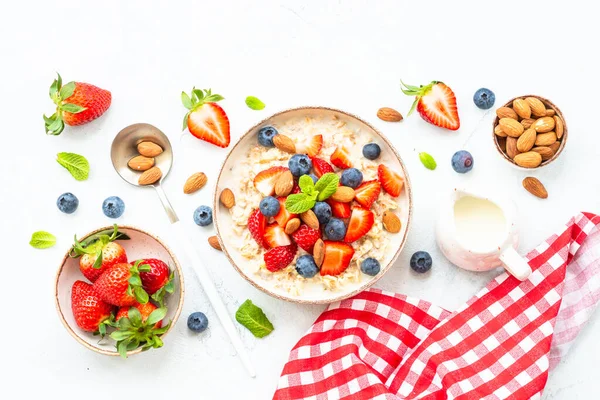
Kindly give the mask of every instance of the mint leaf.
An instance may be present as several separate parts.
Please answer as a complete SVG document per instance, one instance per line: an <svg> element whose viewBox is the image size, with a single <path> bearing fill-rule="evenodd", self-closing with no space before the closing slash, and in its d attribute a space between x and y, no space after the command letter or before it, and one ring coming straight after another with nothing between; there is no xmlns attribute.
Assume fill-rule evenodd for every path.
<svg viewBox="0 0 600 400"><path fill-rule="evenodd" d="M324 201L335 193L337 189L339 182L339 177L334 173L326 173L319 179L315 185L315 189L318 193L317 200L320 201Z"/></svg>
<svg viewBox="0 0 600 400"><path fill-rule="evenodd" d="M314 183L311 177L307 175L302 175L299 179L298 184L302 192L308 195L309 195L313 194L315 190Z"/></svg>
<svg viewBox="0 0 600 400"><path fill-rule="evenodd" d="M251 300L248 299L239 307L236 313L236 320L250 331L255 337L262 338L270 334L274 329L272 324L262 310L262 309L253 304Z"/></svg>
<svg viewBox="0 0 600 400"><path fill-rule="evenodd" d="M421 152L419 155L420 160L424 166L428 169L433 170L435 170L437 166L435 159L429 154L425 152Z"/></svg>
<svg viewBox="0 0 600 400"><path fill-rule="evenodd" d="M33 247L37 249L44 249L49 248L55 245L56 241L56 237L50 233L45 231L38 231L33 233L29 244Z"/></svg>
<svg viewBox="0 0 600 400"><path fill-rule="evenodd" d="M62 152L57 154L57 162L68 170L75 179L79 181L83 181L87 179L89 175L90 166L86 158L78 154Z"/></svg>
<svg viewBox="0 0 600 400"><path fill-rule="evenodd" d="M251 109L256 110L261 110L265 108L265 104L259 99L256 97L252 96L248 96L245 101L247 106Z"/></svg>
<svg viewBox="0 0 600 400"><path fill-rule="evenodd" d="M290 195L289 195L285 203L285 206L288 211L295 214L299 214L309 210L313 208L316 202L316 197L313 193L314 198L304 193L299 193Z"/></svg>

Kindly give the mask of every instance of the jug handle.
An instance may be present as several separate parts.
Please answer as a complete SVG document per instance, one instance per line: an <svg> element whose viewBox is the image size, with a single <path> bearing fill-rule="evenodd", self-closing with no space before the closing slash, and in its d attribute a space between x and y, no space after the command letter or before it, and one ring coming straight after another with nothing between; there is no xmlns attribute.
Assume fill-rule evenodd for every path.
<svg viewBox="0 0 600 400"><path fill-rule="evenodd" d="M528 278L532 271L529 265L525 259L520 255L517 252L511 245L500 254L500 259L504 266L507 271L512 275L521 281L523 281Z"/></svg>

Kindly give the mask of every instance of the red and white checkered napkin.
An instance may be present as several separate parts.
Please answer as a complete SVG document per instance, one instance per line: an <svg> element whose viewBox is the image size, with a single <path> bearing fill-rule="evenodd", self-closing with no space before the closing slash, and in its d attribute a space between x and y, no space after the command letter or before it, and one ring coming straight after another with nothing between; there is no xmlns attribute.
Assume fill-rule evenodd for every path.
<svg viewBox="0 0 600 400"><path fill-rule="evenodd" d="M540 398L550 370L564 355L593 312L600 298L600 215L580 214L571 220L564 231L549 238L527 256L534 273L523 283L504 272L457 311L450 312L424 301L378 290L368 290L350 299L331 305L293 349L282 373L274 399L424 399L519 399Z"/></svg>

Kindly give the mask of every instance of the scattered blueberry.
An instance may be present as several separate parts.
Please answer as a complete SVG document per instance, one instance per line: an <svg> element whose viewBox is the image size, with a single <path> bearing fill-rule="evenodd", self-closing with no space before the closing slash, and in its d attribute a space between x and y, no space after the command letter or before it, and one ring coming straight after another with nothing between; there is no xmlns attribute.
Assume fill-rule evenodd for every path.
<svg viewBox="0 0 600 400"><path fill-rule="evenodd" d="M304 154L295 154L289 159L288 166L291 172L294 176L298 177L309 174L312 167L312 162L308 156Z"/></svg>
<svg viewBox="0 0 600 400"><path fill-rule="evenodd" d="M305 278L311 278L315 276L319 270L314 260L313 256L307 254L301 256L297 259L295 268L299 275Z"/></svg>
<svg viewBox="0 0 600 400"><path fill-rule="evenodd" d="M207 226L211 224L213 220L212 211L210 207L202 205L195 210L193 215L194 221L197 225L202 226Z"/></svg>
<svg viewBox="0 0 600 400"><path fill-rule="evenodd" d="M429 253L424 251L419 251L414 253L410 260L410 265L412 269L416 272L420 273L424 273L430 270L432 266L432 259Z"/></svg>
<svg viewBox="0 0 600 400"><path fill-rule="evenodd" d="M107 217L112 218L119 218L123 213L125 208L125 204L121 198L117 196L112 196L105 199L102 205L103 212Z"/></svg>
<svg viewBox="0 0 600 400"><path fill-rule="evenodd" d="M78 207L79 201L77 197L71 193L67 192L59 196L56 203L60 211L64 213L69 214L73 213Z"/></svg>
<svg viewBox="0 0 600 400"><path fill-rule="evenodd" d="M346 169L342 172L341 179L341 185L346 186L353 188L357 188L361 184L363 180L363 176L362 172L355 168Z"/></svg>
<svg viewBox="0 0 600 400"><path fill-rule="evenodd" d="M470 152L463 150L461 150L456 152L453 156L451 161L453 169L458 173L465 173L470 171L473 167L474 160Z"/></svg>
<svg viewBox="0 0 600 400"><path fill-rule="evenodd" d="M201 312L195 312L190 314L188 318L187 325L189 329L195 332L202 332L207 329L208 325L208 320L205 314Z"/></svg>
<svg viewBox="0 0 600 400"><path fill-rule="evenodd" d="M380 263L375 259L371 257L367 258L363 261L362 262L360 267L362 272L368 275L373 276L377 275L380 271Z"/></svg>
<svg viewBox="0 0 600 400"><path fill-rule="evenodd" d="M370 160L374 160L378 158L380 156L381 150L380 146L378 144L374 143L369 143L364 146L362 151L364 157Z"/></svg>
<svg viewBox="0 0 600 400"><path fill-rule="evenodd" d="M475 93L473 97L473 101L477 107L484 110L489 109L494 105L495 101L495 94L490 90L486 88L479 88Z"/></svg>
<svg viewBox="0 0 600 400"><path fill-rule="evenodd" d="M318 180L318 177L316 175L312 174L309 175L313 181L313 183L315 183L316 184Z"/></svg>
<svg viewBox="0 0 600 400"><path fill-rule="evenodd" d="M314 213L315 213L320 224L323 225L327 224L330 220L332 215L332 211L330 205L325 202L316 202L316 203L313 209Z"/></svg>
<svg viewBox="0 0 600 400"><path fill-rule="evenodd" d="M346 227L343 221L339 219L335 218L331 218L325 227L325 233L328 239L335 241L339 241L343 240L346 234Z"/></svg>
<svg viewBox="0 0 600 400"><path fill-rule="evenodd" d="M259 208L262 214L267 217L271 217L277 215L280 210L280 203L275 197L269 196L262 199L259 204Z"/></svg>
<svg viewBox="0 0 600 400"><path fill-rule="evenodd" d="M258 135L258 141L262 146L269 147L274 147L273 139L278 133L278 132L274 127L270 126L267 126L260 129Z"/></svg>

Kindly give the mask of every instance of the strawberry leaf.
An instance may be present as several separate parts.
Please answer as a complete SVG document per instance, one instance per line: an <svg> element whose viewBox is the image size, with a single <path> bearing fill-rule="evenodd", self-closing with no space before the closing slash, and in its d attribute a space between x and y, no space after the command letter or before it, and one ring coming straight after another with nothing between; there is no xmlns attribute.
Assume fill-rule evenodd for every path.
<svg viewBox="0 0 600 400"><path fill-rule="evenodd" d="M128 281L132 286L141 286L142 283L140 278L139 275L133 275L135 276L131 276Z"/></svg>
<svg viewBox="0 0 600 400"><path fill-rule="evenodd" d="M102 250L99 250L96 255L96 258L94 262L93 267L95 269L100 269L102 264Z"/></svg>
<svg viewBox="0 0 600 400"><path fill-rule="evenodd" d="M75 104L67 103L65 103L60 106L61 111L62 110L73 114L76 114L86 110L86 108Z"/></svg>
<svg viewBox="0 0 600 400"><path fill-rule="evenodd" d="M131 322L132 326L136 327L140 327L142 324L142 316L139 310L135 307L131 307L128 311L128 316Z"/></svg>
<svg viewBox="0 0 600 400"><path fill-rule="evenodd" d="M188 94L183 91L182 91L181 95L181 99L184 106L188 110L192 108L192 101Z"/></svg>
<svg viewBox="0 0 600 400"><path fill-rule="evenodd" d="M149 296L147 292L140 286L135 286L133 290L134 294L134 296L139 303L144 304L148 303L149 299Z"/></svg>
<svg viewBox="0 0 600 400"><path fill-rule="evenodd" d="M127 357L127 350L129 342L128 340L124 340L117 343L117 348L118 352L122 358L126 359Z"/></svg>
<svg viewBox="0 0 600 400"><path fill-rule="evenodd" d="M149 325L153 325L160 321L162 321L165 317L167 312L167 308L165 307L160 307L155 310L149 315L147 321L145 322Z"/></svg>
<svg viewBox="0 0 600 400"><path fill-rule="evenodd" d="M69 82L61 88L60 89L59 95L62 100L66 100L67 99L74 93L75 87L75 83L73 82Z"/></svg>

